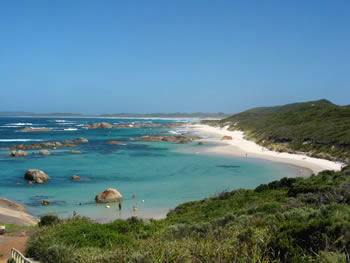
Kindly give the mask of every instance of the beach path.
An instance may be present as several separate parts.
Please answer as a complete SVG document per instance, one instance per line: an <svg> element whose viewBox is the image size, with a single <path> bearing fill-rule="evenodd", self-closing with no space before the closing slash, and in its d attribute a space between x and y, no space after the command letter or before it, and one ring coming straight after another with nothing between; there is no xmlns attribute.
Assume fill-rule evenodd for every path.
<svg viewBox="0 0 350 263"><path fill-rule="evenodd" d="M15 248L23 254L24 254L25 249L26 247L26 243L29 237L28 235L17 235L19 236L13 235L4 235L0 236L0 255L2 255L2 257L0 257L0 263L6 263L10 256L11 250L13 248Z"/></svg>

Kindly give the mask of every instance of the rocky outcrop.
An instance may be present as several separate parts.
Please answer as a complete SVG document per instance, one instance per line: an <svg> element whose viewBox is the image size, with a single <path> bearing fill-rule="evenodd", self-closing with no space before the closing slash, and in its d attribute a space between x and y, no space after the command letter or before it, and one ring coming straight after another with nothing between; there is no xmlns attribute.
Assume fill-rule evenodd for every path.
<svg viewBox="0 0 350 263"><path fill-rule="evenodd" d="M185 143L190 142L196 140L202 139L201 137L197 136L188 136L178 135L174 135L172 136L149 136L135 139L137 140L135 141L154 142L170 142Z"/></svg>
<svg viewBox="0 0 350 263"><path fill-rule="evenodd" d="M223 136L221 140L232 140L233 139L232 136L228 136L226 135L224 136Z"/></svg>
<svg viewBox="0 0 350 263"><path fill-rule="evenodd" d="M123 198L119 191L115 189L111 188L109 188L105 190L105 191L98 194L97 194L95 198L96 202L100 203L117 202L122 201L123 199Z"/></svg>
<svg viewBox="0 0 350 263"><path fill-rule="evenodd" d="M48 132L53 130L49 128L24 128L16 131L19 132Z"/></svg>
<svg viewBox="0 0 350 263"><path fill-rule="evenodd" d="M25 172L25 176L24 177L26 180L33 181L38 184L46 183L50 178L44 171L36 169L29 169Z"/></svg>
<svg viewBox="0 0 350 263"><path fill-rule="evenodd" d="M38 223L38 219L37 219L30 215L26 212L26 208L23 205L5 198L0 198L0 213L1 223L6 224L13 224L20 225L24 226L35 225Z"/></svg>
<svg viewBox="0 0 350 263"><path fill-rule="evenodd" d="M88 139L81 137L80 138L76 138L73 142L78 143L87 143L88 141Z"/></svg>
<svg viewBox="0 0 350 263"><path fill-rule="evenodd" d="M47 150L40 150L39 154L42 155L46 156L50 155L50 152Z"/></svg>
<svg viewBox="0 0 350 263"><path fill-rule="evenodd" d="M80 176L76 175L73 175L72 178L72 180L77 181L81 180L80 179Z"/></svg>
<svg viewBox="0 0 350 263"><path fill-rule="evenodd" d="M180 123L161 124L155 123L137 123L125 122L113 125L109 123L105 122L100 122L102 123L85 124L84 126L85 128L94 129L102 128L103 129L107 128L109 129L113 128L114 129L123 129L132 128L157 127L172 128L184 125Z"/></svg>
<svg viewBox="0 0 350 263"><path fill-rule="evenodd" d="M8 156L13 157L23 157L28 155L28 153L23 151L24 150L19 150L17 151L16 150L12 151L12 152L8 154Z"/></svg>
<svg viewBox="0 0 350 263"><path fill-rule="evenodd" d="M81 154L81 152L80 151L76 151L72 150L71 153L74 154Z"/></svg>
<svg viewBox="0 0 350 263"><path fill-rule="evenodd" d="M107 144L114 145L118 145L123 143L119 141L118 141L108 141Z"/></svg>
<svg viewBox="0 0 350 263"><path fill-rule="evenodd" d="M95 129L100 128L105 129L109 129L113 128L113 125L109 123L105 122L100 122L102 123L85 124L84 127L86 128Z"/></svg>
<svg viewBox="0 0 350 263"><path fill-rule="evenodd" d="M22 144L16 145L11 146L10 149L15 149L28 150L32 149L49 148L67 147L75 147L78 145L71 144L67 144L59 142L43 142L39 143L35 143L30 145L26 145Z"/></svg>

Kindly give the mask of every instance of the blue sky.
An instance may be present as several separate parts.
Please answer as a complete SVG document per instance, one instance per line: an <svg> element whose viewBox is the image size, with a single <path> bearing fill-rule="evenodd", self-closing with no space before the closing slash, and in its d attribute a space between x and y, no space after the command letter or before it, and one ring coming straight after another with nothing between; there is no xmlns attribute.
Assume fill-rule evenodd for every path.
<svg viewBox="0 0 350 263"><path fill-rule="evenodd" d="M164 112L237 112L253 107L327 98L337 104L350 104L350 1L311 1L231 1L194 0L158 1L97 1L93 0L57 1L17 1L5 0L0 2L0 111L63 112L87 113L91 114L127 112L141 113Z"/></svg>

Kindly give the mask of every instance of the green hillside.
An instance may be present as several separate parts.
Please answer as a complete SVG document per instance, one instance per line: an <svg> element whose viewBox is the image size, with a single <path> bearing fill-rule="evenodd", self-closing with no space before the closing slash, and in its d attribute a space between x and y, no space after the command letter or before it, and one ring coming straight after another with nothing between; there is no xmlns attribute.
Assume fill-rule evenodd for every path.
<svg viewBox="0 0 350 263"><path fill-rule="evenodd" d="M350 165L340 172L326 171L306 179L302 178L286 178L259 186L254 190L239 189L231 192L223 192L213 197L193 202L184 203L169 213L166 219L158 220L144 220L133 217L126 220L119 220L106 224L98 224L86 218L77 217L62 221L50 216L42 217L41 226L30 238L26 254L43 262L51 263L133 262L153 263L158 262L193 262L197 263L208 262L256 262L348 262L350 247Z"/></svg>
<svg viewBox="0 0 350 263"><path fill-rule="evenodd" d="M277 151L306 152L311 156L343 161L350 163L350 106L338 106L326 100L320 100L301 103L297 103L281 106L256 108L239 113L218 121L202 121L207 124L224 126L229 125L229 130L244 130L247 138L255 141L259 144Z"/></svg>

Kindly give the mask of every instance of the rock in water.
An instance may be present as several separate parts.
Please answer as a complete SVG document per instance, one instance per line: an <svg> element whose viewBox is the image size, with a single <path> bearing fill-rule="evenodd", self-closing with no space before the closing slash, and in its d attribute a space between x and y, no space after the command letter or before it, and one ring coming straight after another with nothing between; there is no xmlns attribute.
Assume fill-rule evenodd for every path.
<svg viewBox="0 0 350 263"><path fill-rule="evenodd" d="M78 143L87 143L88 141L88 139L81 137L80 138L76 138L73 142Z"/></svg>
<svg viewBox="0 0 350 263"><path fill-rule="evenodd" d="M40 150L39 154L40 152L40 155L50 155L50 152L47 150Z"/></svg>
<svg viewBox="0 0 350 263"><path fill-rule="evenodd" d="M101 203L114 202L118 202L123 200L123 198L119 191L115 190L117 189L110 188L108 189L107 189L103 192L99 193L95 198L96 202Z"/></svg>
<svg viewBox="0 0 350 263"><path fill-rule="evenodd" d="M80 180L80 176L76 175L73 175L72 177L72 181L73 180L77 181Z"/></svg>
<svg viewBox="0 0 350 263"><path fill-rule="evenodd" d="M44 171L35 169L29 169L25 172L25 176L24 177L26 180L33 181L38 184L46 183L50 178Z"/></svg>
<svg viewBox="0 0 350 263"><path fill-rule="evenodd" d="M8 153L8 156L13 157L22 157L27 156L27 152L22 151L24 150L19 150L17 151L16 150L12 151L9 155Z"/></svg>
<svg viewBox="0 0 350 263"><path fill-rule="evenodd" d="M81 154L81 152L80 151L76 151L72 150L71 153L74 154Z"/></svg>
<svg viewBox="0 0 350 263"><path fill-rule="evenodd" d="M50 205L51 203L51 201L49 200L42 200L41 204L44 206Z"/></svg>
<svg viewBox="0 0 350 263"><path fill-rule="evenodd" d="M118 145L122 143L119 141L108 141L107 144L114 145Z"/></svg>

